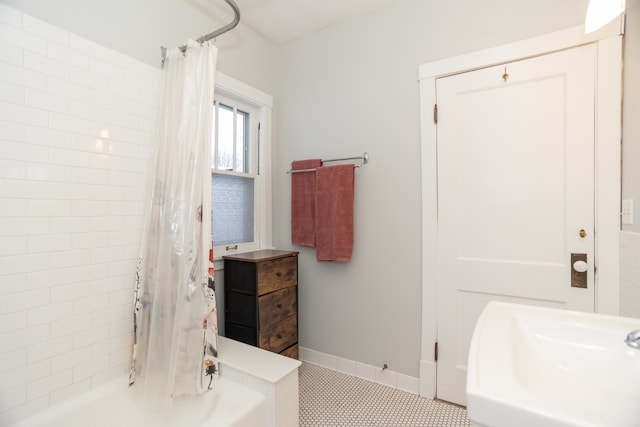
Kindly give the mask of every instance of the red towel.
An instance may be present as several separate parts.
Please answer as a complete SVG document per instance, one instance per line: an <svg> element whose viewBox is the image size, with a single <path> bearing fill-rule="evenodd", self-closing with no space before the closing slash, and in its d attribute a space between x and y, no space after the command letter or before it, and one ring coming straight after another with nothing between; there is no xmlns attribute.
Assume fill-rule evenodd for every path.
<svg viewBox="0 0 640 427"><path fill-rule="evenodd" d="M352 255L353 243L354 182L354 164L322 167L316 168L316 257L318 261L349 261Z"/></svg>
<svg viewBox="0 0 640 427"><path fill-rule="evenodd" d="M291 184L292 182L291 207L291 238L292 244L304 246L315 247L316 241L315 207L316 201L316 174L313 170L309 172L304 172L292 173ZM321 159L310 159L292 162L292 170L309 169L314 169L320 167L322 163Z"/></svg>

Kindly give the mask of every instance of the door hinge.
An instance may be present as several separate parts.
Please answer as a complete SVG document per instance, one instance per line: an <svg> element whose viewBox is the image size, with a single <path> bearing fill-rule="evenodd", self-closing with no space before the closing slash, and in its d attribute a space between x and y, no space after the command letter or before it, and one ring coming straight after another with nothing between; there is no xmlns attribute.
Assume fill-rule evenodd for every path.
<svg viewBox="0 0 640 427"><path fill-rule="evenodd" d="M434 349L434 361L438 362L438 342L435 342Z"/></svg>
<svg viewBox="0 0 640 427"><path fill-rule="evenodd" d="M438 109L437 104L434 104L433 117L435 125L436 124L438 123Z"/></svg>

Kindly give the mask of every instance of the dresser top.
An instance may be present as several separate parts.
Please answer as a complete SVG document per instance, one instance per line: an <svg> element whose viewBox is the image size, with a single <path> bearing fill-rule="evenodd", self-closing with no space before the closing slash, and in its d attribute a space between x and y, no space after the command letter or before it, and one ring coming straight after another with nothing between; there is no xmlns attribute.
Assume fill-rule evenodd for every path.
<svg viewBox="0 0 640 427"><path fill-rule="evenodd" d="M250 262L260 262L280 258L291 256L296 256L300 253L296 251L288 251L280 250L269 249L265 250L261 250L231 255L221 257L226 260L230 260Z"/></svg>

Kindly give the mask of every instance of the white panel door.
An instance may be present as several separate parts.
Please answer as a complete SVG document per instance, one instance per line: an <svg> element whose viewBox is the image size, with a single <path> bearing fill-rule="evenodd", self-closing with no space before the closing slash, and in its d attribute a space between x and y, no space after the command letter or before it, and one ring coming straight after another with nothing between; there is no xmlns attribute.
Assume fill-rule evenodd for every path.
<svg viewBox="0 0 640 427"><path fill-rule="evenodd" d="M594 312L594 128L595 46L588 45L543 56L438 79L436 84L438 111L437 136L438 164L438 331L437 398L465 405L466 369L469 343L478 316L488 302L494 300L572 309ZM588 264L586 289L571 286L571 253L586 254Z"/></svg>

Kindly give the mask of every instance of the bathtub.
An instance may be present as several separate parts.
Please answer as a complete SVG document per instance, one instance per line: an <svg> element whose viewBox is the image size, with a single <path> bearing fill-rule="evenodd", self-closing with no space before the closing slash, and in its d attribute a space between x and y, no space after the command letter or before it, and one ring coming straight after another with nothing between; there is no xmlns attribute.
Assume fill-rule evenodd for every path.
<svg viewBox="0 0 640 427"><path fill-rule="evenodd" d="M53 406L44 411L14 424L13 427L111 427L115 426L156 427L215 427L258 427L267 425L267 408L265 395L224 378L219 378L214 384L214 389L199 396L181 397L174 400L172 410L167 414L160 414L149 411L136 404L133 394L133 388L128 387L128 378L124 377L93 389L77 397Z"/></svg>

